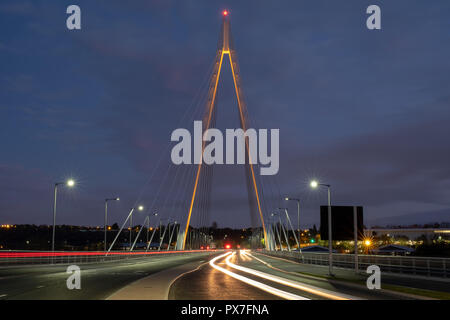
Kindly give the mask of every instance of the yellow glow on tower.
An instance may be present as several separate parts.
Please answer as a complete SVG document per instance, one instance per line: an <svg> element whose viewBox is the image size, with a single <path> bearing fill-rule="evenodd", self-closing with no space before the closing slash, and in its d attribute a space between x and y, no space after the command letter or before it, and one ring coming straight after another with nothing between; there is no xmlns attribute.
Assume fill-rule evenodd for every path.
<svg viewBox="0 0 450 320"><path fill-rule="evenodd" d="M234 63L237 65L237 61L233 61L233 54L229 46L230 42L229 34L230 36L230 25L227 17L229 13L228 11L223 11L223 28L222 26L223 33L222 46L219 50L216 56L220 55L220 59L218 64L217 75L215 79L214 84L211 101L208 107L208 116L206 125L206 129L209 129L211 121L214 106L216 99L217 89L222 67L224 55L228 55L230 63L238 104L241 126L244 131L246 131L246 121L245 114L243 110L244 107L241 100L239 87L236 74ZM258 188L256 182L254 170L249 151L248 140L245 140L247 153L249 160L252 182L254 187L258 210L262 224L264 235L264 239L267 239L267 234L261 207ZM182 249L184 249L187 237L187 232L189 229L190 221L194 204L199 180L202 166L202 160L198 166L193 192L191 199L185 231L183 237L184 237L183 242ZM205 147L205 140L202 143L202 157Z"/></svg>

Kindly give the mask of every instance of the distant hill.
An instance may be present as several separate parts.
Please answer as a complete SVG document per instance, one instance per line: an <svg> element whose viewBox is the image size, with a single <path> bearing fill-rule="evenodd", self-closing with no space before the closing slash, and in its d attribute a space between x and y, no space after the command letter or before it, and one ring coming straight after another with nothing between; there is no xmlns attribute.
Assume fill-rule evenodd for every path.
<svg viewBox="0 0 450 320"><path fill-rule="evenodd" d="M406 226L415 224L419 224L421 225L425 224L442 223L446 223L450 224L450 208L447 209L435 211L415 213L397 216L378 218L371 219L365 217L365 222L364 223L367 227L376 226L401 225Z"/></svg>

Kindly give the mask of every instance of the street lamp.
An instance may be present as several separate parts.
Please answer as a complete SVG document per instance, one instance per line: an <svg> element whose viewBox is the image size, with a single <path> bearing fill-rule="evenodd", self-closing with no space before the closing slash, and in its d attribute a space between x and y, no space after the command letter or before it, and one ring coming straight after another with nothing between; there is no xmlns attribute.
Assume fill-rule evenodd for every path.
<svg viewBox="0 0 450 320"><path fill-rule="evenodd" d="M147 231L147 244L149 241L149 232L150 230ZM152 216L157 217L158 215L159 214L155 212ZM148 228L149 226L148 230L150 228L150 219L149 221L149 225Z"/></svg>
<svg viewBox="0 0 450 320"><path fill-rule="evenodd" d="M56 218L56 214L57 194L57 190L59 185L65 185L70 188L74 186L75 185L75 181L73 179L69 179L65 182L59 182L55 183L54 188L54 197L53 216L53 222L52 241L52 253L54 253L55 249L55 234Z"/></svg>
<svg viewBox="0 0 450 320"><path fill-rule="evenodd" d="M280 210L284 210L288 222L290 227L292 230L294 237L295 240L298 247L299 252L301 252L300 245L299 241L296 235L293 227L288 213L288 209L286 208L277 208ZM287 232L288 233L289 229Z"/></svg>
<svg viewBox="0 0 450 320"><path fill-rule="evenodd" d="M285 229L284 225L281 219L281 215L280 215L276 213L272 213L272 216L277 215L279 219L280 228L282 233L283 233L287 246L288 251L291 251L290 244L289 246L289 241L286 230ZM280 240L280 245L281 243L281 238Z"/></svg>
<svg viewBox="0 0 450 320"><path fill-rule="evenodd" d="M284 200L287 201L296 201L297 203L297 227L299 250L300 250L301 239L300 234L300 199L295 198L285 197Z"/></svg>
<svg viewBox="0 0 450 320"><path fill-rule="evenodd" d="M106 253L107 247L107 215L108 205L108 201L118 201L121 199L118 197L114 198L109 198L105 199L105 212L104 229L104 249Z"/></svg>
<svg viewBox="0 0 450 320"><path fill-rule="evenodd" d="M323 184L313 179L310 183L311 188L315 189L321 186L327 187L328 195L328 232L329 252L329 273L331 277L333 275L332 270L333 266L332 257L332 228L331 207L331 193L330 188L331 190L331 185L329 184Z"/></svg>
<svg viewBox="0 0 450 320"><path fill-rule="evenodd" d="M132 218L133 214L132 216L134 209L133 211L134 207L131 211L130 220L130 247L131 249L132 241ZM144 210L144 206L140 205L137 208L137 210L142 211Z"/></svg>

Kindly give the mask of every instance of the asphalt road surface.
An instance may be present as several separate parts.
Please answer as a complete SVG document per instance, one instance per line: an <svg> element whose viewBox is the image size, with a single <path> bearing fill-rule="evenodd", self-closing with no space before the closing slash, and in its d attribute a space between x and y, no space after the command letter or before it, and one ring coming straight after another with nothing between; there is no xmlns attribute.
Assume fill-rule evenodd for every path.
<svg viewBox="0 0 450 320"><path fill-rule="evenodd" d="M44 265L5 267L0 268L0 299L30 300L41 299L106 299L114 295L117 299L162 299L168 298L179 300L275 300L280 299L299 300L322 299L344 300L349 299L410 299L419 298L384 290L369 290L365 285L305 274L305 270L317 270L320 266L304 265L254 252L244 251L218 251L162 255L103 263L81 264L81 290L68 290L66 283L68 278L67 265ZM424 280L417 284L436 286L431 281ZM166 292L159 298L147 293ZM442 282L442 286L448 286L447 282ZM406 280L402 278L397 278L401 282Z"/></svg>
<svg viewBox="0 0 450 320"><path fill-rule="evenodd" d="M293 300L320 299L331 299L335 300L350 299L406 299L411 298L380 290L369 290L364 286L325 279L296 273L286 272L280 268L274 268L271 264L291 264L283 261L255 253L242 254L242 251L222 255L212 263L205 263L197 270L187 274L177 280L170 288L169 299L230 300L251 299L260 300L289 299Z"/></svg>
<svg viewBox="0 0 450 320"><path fill-rule="evenodd" d="M211 252L203 253L178 254L140 258L94 264L80 264L81 272L81 290L71 290L67 289L66 281L70 275L66 273L67 265L40 265L0 268L0 299L23 299L27 300L42 299L104 299L125 286L137 280L157 272L195 261L201 262L210 260Z"/></svg>

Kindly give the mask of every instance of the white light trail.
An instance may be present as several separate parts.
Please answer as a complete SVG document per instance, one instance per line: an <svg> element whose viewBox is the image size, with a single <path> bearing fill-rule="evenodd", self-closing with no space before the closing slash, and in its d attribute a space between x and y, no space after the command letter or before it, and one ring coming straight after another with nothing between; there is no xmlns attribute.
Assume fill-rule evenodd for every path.
<svg viewBox="0 0 450 320"><path fill-rule="evenodd" d="M328 299L339 300L349 300L353 298L349 296L341 294L336 293L325 289L315 287L308 285L298 283L300 282L293 281L280 277L252 269L236 265L232 263L227 258L226 262L229 267L266 279L272 281L294 288L314 294ZM266 264L268 264L255 257L253 255L252 257Z"/></svg>
<svg viewBox="0 0 450 320"><path fill-rule="evenodd" d="M267 292L285 299L292 300L309 300L309 299L301 296L277 289L262 283L240 275L223 268L215 264L215 260L216 261L227 256L226 263L228 264L230 259L235 253L229 252L214 258L209 262L210 266L217 270L222 272L236 279L255 287Z"/></svg>

